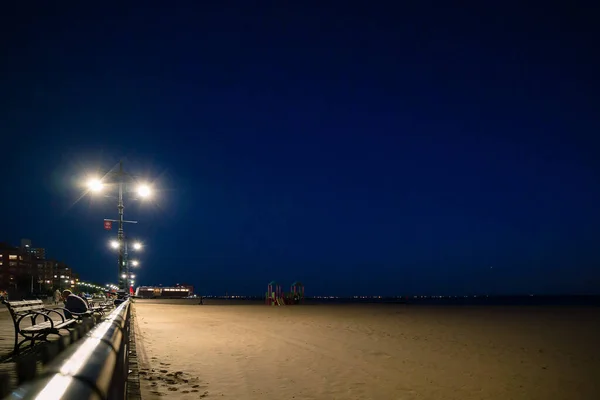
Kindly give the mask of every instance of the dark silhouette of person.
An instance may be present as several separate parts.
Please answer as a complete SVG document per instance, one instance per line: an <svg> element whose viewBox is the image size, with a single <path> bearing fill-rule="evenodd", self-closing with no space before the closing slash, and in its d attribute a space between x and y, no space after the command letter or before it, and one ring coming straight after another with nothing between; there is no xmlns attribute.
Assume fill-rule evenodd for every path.
<svg viewBox="0 0 600 400"><path fill-rule="evenodd" d="M71 313L82 314L88 311L88 306L86 301L80 297L74 294L69 290L64 290L62 293L62 297L65 303L65 317L72 320L73 316Z"/></svg>

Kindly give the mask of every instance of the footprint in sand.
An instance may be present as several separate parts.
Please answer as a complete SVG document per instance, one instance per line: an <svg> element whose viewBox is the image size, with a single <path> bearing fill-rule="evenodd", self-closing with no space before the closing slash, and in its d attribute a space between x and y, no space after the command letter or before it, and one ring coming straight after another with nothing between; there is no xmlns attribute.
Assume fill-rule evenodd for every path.
<svg viewBox="0 0 600 400"><path fill-rule="evenodd" d="M178 388L176 387L169 387L168 390L171 391L178 391Z"/></svg>
<svg viewBox="0 0 600 400"><path fill-rule="evenodd" d="M168 373L168 370L161 370L158 372L164 373Z"/></svg>

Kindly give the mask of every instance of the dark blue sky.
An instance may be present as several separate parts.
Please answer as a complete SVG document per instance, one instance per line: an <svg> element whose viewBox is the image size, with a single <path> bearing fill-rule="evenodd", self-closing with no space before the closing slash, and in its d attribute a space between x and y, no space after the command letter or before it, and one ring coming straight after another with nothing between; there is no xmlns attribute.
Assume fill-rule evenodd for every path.
<svg viewBox="0 0 600 400"><path fill-rule="evenodd" d="M2 201L0 239L16 243L24 236L79 271L85 280L116 281L116 256L106 247L111 235L102 229L102 218L116 216L116 207L106 199L81 199L77 182L86 172L113 167L120 157L131 172L151 178L161 191L153 204L126 203L126 218L141 221L127 232L146 243L138 273L140 284L191 282L206 293L262 294L272 278L288 285L296 279L306 282L308 294L426 294L599 292L600 126L594 13L584 7L526 9L506 3L454 9L434 2L417 2L408 8L350 3L316 2L274 7L248 2L144 2L137 5L47 5L52 2L19 2L2 11L1 135Z"/></svg>

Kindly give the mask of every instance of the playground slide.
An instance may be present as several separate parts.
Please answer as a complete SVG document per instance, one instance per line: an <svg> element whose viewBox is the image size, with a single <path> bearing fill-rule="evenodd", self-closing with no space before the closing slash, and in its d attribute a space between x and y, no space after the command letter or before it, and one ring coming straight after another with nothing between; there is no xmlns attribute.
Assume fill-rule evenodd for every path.
<svg viewBox="0 0 600 400"><path fill-rule="evenodd" d="M277 298L277 304L280 306L284 306L285 304L284 300L282 299L284 298L279 297L281 298Z"/></svg>

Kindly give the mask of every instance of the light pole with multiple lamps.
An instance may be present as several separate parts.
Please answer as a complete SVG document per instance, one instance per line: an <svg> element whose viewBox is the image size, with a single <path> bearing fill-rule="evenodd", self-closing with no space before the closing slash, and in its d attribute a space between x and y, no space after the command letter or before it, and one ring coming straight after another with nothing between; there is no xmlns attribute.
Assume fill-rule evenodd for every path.
<svg viewBox="0 0 600 400"><path fill-rule="evenodd" d="M148 198L151 194L150 186L137 182L136 178L123 170L123 164L121 160L118 171L110 172L102 179L92 179L88 181L88 187L91 192L101 192L106 186L113 185L118 185L118 201L117 205L118 211L118 219L104 219L105 229L111 229L113 221L118 223L117 240L110 243L112 247L118 249L118 287L122 290L128 290L130 281L129 275L128 254L127 240L125 239L124 228L124 223L137 223L137 221L130 221L124 220L124 205L123 196L129 185L134 184L138 195L142 198ZM135 250L141 249L141 243L132 243Z"/></svg>
<svg viewBox="0 0 600 400"><path fill-rule="evenodd" d="M124 267L119 269L119 288L122 289L121 281L124 281L124 287L128 288L135 283L131 280L130 273L130 265L134 267L139 266L139 261L135 260L129 260L129 242L123 235L120 240L111 241L110 244L112 248L119 250L119 263ZM139 242L133 242L131 244L134 250L139 251L142 249L142 244Z"/></svg>

